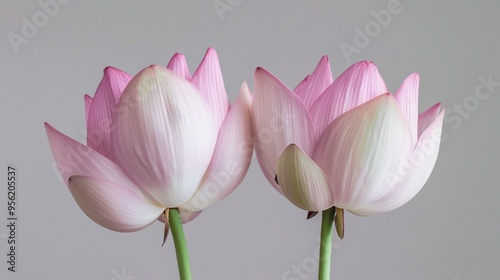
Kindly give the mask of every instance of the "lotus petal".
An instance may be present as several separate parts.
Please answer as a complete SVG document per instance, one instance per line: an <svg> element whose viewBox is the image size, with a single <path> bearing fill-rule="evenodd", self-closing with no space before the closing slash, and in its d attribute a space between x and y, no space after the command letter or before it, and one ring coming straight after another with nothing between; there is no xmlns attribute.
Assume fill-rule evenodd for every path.
<svg viewBox="0 0 500 280"><path fill-rule="evenodd" d="M400 87L395 94L395 98L398 104L401 111L407 120L409 125L412 136L413 143L416 143L417 139L418 121L418 100L419 80L419 76L417 73L413 73L404 80Z"/></svg>
<svg viewBox="0 0 500 280"><path fill-rule="evenodd" d="M85 176L72 176L69 180L69 188L76 202L87 216L100 225L111 230L122 232L130 232L142 229L154 222L163 212L166 208L151 204L138 188L134 188L101 178Z"/></svg>
<svg viewBox="0 0 500 280"><path fill-rule="evenodd" d="M293 91L299 96L306 106L309 109L326 88L332 84L333 80L331 71L327 56L325 54L321 59L312 74L299 83Z"/></svg>
<svg viewBox="0 0 500 280"><path fill-rule="evenodd" d="M395 171L402 160L407 158L413 149L410 132L406 120L399 110L397 103L390 94L385 94L363 104L340 116L328 127L321 137L315 150L313 158L325 173L332 188L336 207L350 210L377 200L386 192L385 175Z"/></svg>
<svg viewBox="0 0 500 280"><path fill-rule="evenodd" d="M92 100L92 106L90 107L87 125L87 146L97 151L112 160L114 160L113 150L111 146L111 127L113 119L113 111L115 110L116 104L124 89L131 79L131 76L121 70L111 67L107 67L104 71L104 75L100 83Z"/></svg>
<svg viewBox="0 0 500 280"><path fill-rule="evenodd" d="M129 84L123 94L118 105L117 113L114 117L113 130L114 151L118 163L133 180L147 192L157 199L167 208L174 208L188 201L194 194L198 187L212 156L217 136L217 131L211 110L196 88L187 81L164 67L154 65L145 69L135 76Z"/></svg>
<svg viewBox="0 0 500 280"><path fill-rule="evenodd" d="M46 132L53 156L62 177L64 183L68 186L68 180L71 176L78 175L89 176L106 179L124 185L135 185L121 169L118 165L96 151L72 139L58 131L47 123L45 123Z"/></svg>
<svg viewBox="0 0 500 280"><path fill-rule="evenodd" d="M399 165L397 171L391 174L391 181L387 183L389 191L380 199L361 208L354 212L361 215L368 215L389 212L403 205L413 198L422 188L428 180L437 160L440 144L443 120L445 111L443 111L422 134L418 141L415 149L409 157Z"/></svg>
<svg viewBox="0 0 500 280"><path fill-rule="evenodd" d="M362 61L353 65L340 75L324 92L316 101L310 109L313 122L315 128L316 136L319 137L330 123L336 118L342 114L380 95L388 92L387 88L374 63L366 61Z"/></svg>
<svg viewBox="0 0 500 280"><path fill-rule="evenodd" d="M329 208L333 205L334 197L330 188L327 177L314 161L301 150L297 145L291 144L284 151L277 161L277 178L283 194L286 197L296 206L307 211L321 211Z"/></svg>
<svg viewBox="0 0 500 280"><path fill-rule="evenodd" d="M314 147L314 132L309 113L303 102L293 92L274 76L262 68L258 68L255 73L255 91L252 105L256 155L262 169L266 177L273 186L280 192L279 186L274 181L276 173L276 161L283 151L289 144L294 143L300 147L306 154L311 155Z"/></svg>
<svg viewBox="0 0 500 280"><path fill-rule="evenodd" d="M232 192L241 182L247 172L252 156L253 149L252 126L251 116L250 112L251 108L251 94L245 82L241 89L240 94L234 105L229 112L219 132L217 142L212 159L202 183L195 195L185 204L181 207L192 212L200 211L222 199Z"/></svg>
<svg viewBox="0 0 500 280"><path fill-rule="evenodd" d="M168 69L187 80L191 80L191 75L184 55L176 52L167 65L167 69Z"/></svg>
<svg viewBox="0 0 500 280"><path fill-rule="evenodd" d="M435 121L441 107L441 103L438 103L428 109L422 113L418 116L418 138L420 138L423 132Z"/></svg>
<svg viewBox="0 0 500 280"><path fill-rule="evenodd" d="M201 63L193 75L191 82L198 88L205 99L213 110L218 130L219 129L230 107L225 88L218 57L216 51L209 47Z"/></svg>

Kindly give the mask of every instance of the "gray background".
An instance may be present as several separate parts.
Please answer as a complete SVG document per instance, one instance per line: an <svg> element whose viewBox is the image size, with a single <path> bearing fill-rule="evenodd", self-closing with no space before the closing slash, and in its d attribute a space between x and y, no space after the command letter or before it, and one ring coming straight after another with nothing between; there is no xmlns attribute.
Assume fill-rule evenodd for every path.
<svg viewBox="0 0 500 280"><path fill-rule="evenodd" d="M500 279L500 255L498 206L499 196L500 137L499 128L500 85L481 91L489 97L480 100L473 95L481 77L500 82L500 1L420 1L402 0L389 22L377 23L371 12L386 10L392 1L288 1L210 0L206 1L73 1L60 5L58 11L15 51L8 38L10 32L22 36L23 18L31 22L44 11L36 1L2 1L0 5L1 166L0 179L0 279L95 279L114 280L178 279L172 241L161 247L162 224L156 223L142 231L126 234L109 231L95 224L83 214L55 173L43 126L45 120L76 140L83 140L85 127L83 97L85 93L93 95L105 66L111 65L133 74L153 63L165 65L175 52L185 53L191 72L195 69L209 46L217 49L230 101L234 102L241 84L245 79L253 89L253 70L262 65L292 87L311 72L322 55L328 54L335 78L353 62L366 59L376 62L390 90L394 92L406 76L414 71L420 73L420 111L440 101L448 111L443 133L446 137L433 173L423 190L409 203L393 212L371 217L346 216L346 236L343 241L334 236L332 279L422 279L431 280ZM316 279L315 250L318 245L320 217L306 221L304 212L294 207L267 183L255 159L245 180L234 193L185 226L194 279L264 279ZM8 273L6 263L6 164L18 166L18 273ZM356 28L363 30L371 26L369 42L355 42ZM341 50L341 43L358 48L358 52L347 57ZM220 17L213 5L230 5ZM295 266L301 270L303 274L285 274Z"/></svg>

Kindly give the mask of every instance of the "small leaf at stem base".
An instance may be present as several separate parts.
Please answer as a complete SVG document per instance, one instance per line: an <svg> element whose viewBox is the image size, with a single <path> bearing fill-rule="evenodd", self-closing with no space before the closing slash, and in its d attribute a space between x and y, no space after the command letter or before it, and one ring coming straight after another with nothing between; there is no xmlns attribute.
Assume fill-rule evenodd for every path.
<svg viewBox="0 0 500 280"><path fill-rule="evenodd" d="M335 216L334 218L336 230L338 235L340 239L343 239L344 235L344 209L340 208L336 208L335 211Z"/></svg>
<svg viewBox="0 0 500 280"><path fill-rule="evenodd" d="M167 208L164 212L165 223L163 239L162 247L163 247L167 239L169 232L169 208Z"/></svg>
<svg viewBox="0 0 500 280"><path fill-rule="evenodd" d="M307 216L307 220L308 220L314 217L318 214L318 211L308 211Z"/></svg>

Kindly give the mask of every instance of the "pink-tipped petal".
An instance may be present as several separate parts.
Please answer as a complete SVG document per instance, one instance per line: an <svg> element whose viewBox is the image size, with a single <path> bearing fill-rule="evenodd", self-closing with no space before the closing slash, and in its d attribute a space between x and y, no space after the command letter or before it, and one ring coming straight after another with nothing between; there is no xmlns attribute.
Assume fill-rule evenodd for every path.
<svg viewBox="0 0 500 280"><path fill-rule="evenodd" d="M403 205L413 198L422 188L428 180L437 160L440 145L444 111L443 111L422 134L418 141L415 149L407 159L403 161L395 172L388 174L386 185L389 191L379 200L355 211L356 214L364 215L368 215L389 212Z"/></svg>
<svg viewBox="0 0 500 280"><path fill-rule="evenodd" d="M199 66L193 75L191 82L198 88L205 99L213 110L217 126L217 128L220 128L230 107L225 88L222 74L217 54L215 50L211 48L209 48Z"/></svg>
<svg viewBox="0 0 500 280"><path fill-rule="evenodd" d="M134 77L125 90L118 105L114 119L112 135L117 162L137 184L168 208L176 207L186 202L196 191L210 161L215 145L217 137L217 130L211 110L196 88L189 82L164 67L154 65L144 69Z"/></svg>
<svg viewBox="0 0 500 280"><path fill-rule="evenodd" d="M283 194L286 197L296 206L307 211L321 211L330 208L333 204L334 198L327 179L324 173L317 164L295 144L290 144L284 151L277 161L277 178Z"/></svg>
<svg viewBox="0 0 500 280"><path fill-rule="evenodd" d="M200 211L222 199L232 192L241 182L248 170L251 161L253 149L252 124L251 117L251 97L250 92L246 83L244 83L241 88L239 97L229 112L219 132L217 142L212 159L204 179L200 187L196 193L186 204L182 205L183 208L193 212Z"/></svg>
<svg viewBox="0 0 500 280"><path fill-rule="evenodd" d="M313 158L325 173L333 190L335 201L335 206L350 210L377 200L383 196L386 191L385 175L397 169L400 162L408 157L414 147L411 143L411 135L405 118L401 113L395 100L390 94L385 94L363 104L340 116L332 122L321 137L316 147Z"/></svg>
<svg viewBox="0 0 500 280"><path fill-rule="evenodd" d="M294 91L301 99L309 110L319 96L323 93L326 88L332 84L333 80L331 71L327 56L325 54L321 59L312 74L308 76L302 81L298 84Z"/></svg>
<svg viewBox="0 0 500 280"><path fill-rule="evenodd" d="M109 180L124 185L135 185L123 172L116 164L104 156L92 149L70 138L58 131L47 123L45 123L46 132L53 156L64 182L67 186L69 177L76 175L92 176Z"/></svg>
<svg viewBox="0 0 500 280"><path fill-rule="evenodd" d="M191 75L184 55L179 53L177 53L172 56L167 66L167 69L174 71L173 72L187 80L191 80Z"/></svg>
<svg viewBox="0 0 500 280"><path fill-rule="evenodd" d="M72 176L69 180L69 189L75 200L84 213L95 222L100 225L111 230L122 232L133 232L145 228L156 220L163 212L166 208L153 205L146 199L139 189L131 188L105 179L86 176Z"/></svg>
<svg viewBox="0 0 500 280"><path fill-rule="evenodd" d="M315 129L316 136L319 137L330 123L336 118L342 114L380 95L388 92L387 88L374 63L366 61L362 61L353 65L340 75L324 92L316 101L310 109L313 122Z"/></svg>
<svg viewBox="0 0 500 280"><path fill-rule="evenodd" d="M435 120L438 115L439 111L441 107L441 103L438 103L428 109L420 114L418 117L418 138L420 138L422 134Z"/></svg>
<svg viewBox="0 0 500 280"><path fill-rule="evenodd" d="M104 75L100 83L92 100L92 105L90 108L87 125L87 146L97 151L112 160L114 160L110 137L113 113L116 106L116 103L124 89L131 79L131 76L121 70L111 67L107 67L104 71Z"/></svg>
<svg viewBox="0 0 500 280"><path fill-rule="evenodd" d="M274 180L276 173L276 161L288 145L294 143L301 147L306 154L311 155L313 150L314 142L314 133L309 113L303 102L288 87L266 70L262 68L257 68L255 75L255 91L252 106L256 156L264 174L271 184L279 191L281 190Z"/></svg>
<svg viewBox="0 0 500 280"><path fill-rule="evenodd" d="M86 94L84 97L86 120L86 121L88 125L88 121L90 109L92 102L92 97Z"/></svg>
<svg viewBox="0 0 500 280"><path fill-rule="evenodd" d="M418 102L419 80L419 76L417 73L413 73L406 78L401 85L397 91L394 96L396 100L401 111L406 118L409 125L412 136L413 143L416 143L417 139L418 121Z"/></svg>

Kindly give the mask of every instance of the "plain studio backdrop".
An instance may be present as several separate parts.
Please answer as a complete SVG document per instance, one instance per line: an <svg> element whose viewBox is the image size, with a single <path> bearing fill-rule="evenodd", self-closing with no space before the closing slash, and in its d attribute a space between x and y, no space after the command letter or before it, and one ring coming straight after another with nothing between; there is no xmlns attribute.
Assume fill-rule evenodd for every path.
<svg viewBox="0 0 500 280"><path fill-rule="evenodd" d="M218 53L230 102L234 102L242 82L247 80L252 90L254 69L262 65L292 88L313 70L322 55L328 54L334 78L354 62L367 59L376 63L391 92L395 92L406 76L413 72L420 73L420 112L439 101L447 111L440 154L432 175L420 193L406 205L389 213L368 217L346 214L346 234L343 241L333 236L332 279L410 279L437 280L500 279L499 167L500 45L500 1L420 1L402 0L358 1L285 0L273 1L227 0L190 1L41 1L3 1L0 5L0 91L1 137L0 208L0 279L144 280L149 279L179 279L172 240L161 247L163 224L157 222L144 230L129 234L113 232L96 225L80 210L55 170L43 125L45 121L77 140L85 140L84 94L93 95L106 66L115 66L133 75L150 64L165 65L175 52L185 53L191 71L195 70L208 47L214 47ZM246 178L236 191L185 226L194 279L209 280L233 279L240 280L297 280L316 279L320 216L306 221L306 213L295 207L273 189L262 174L255 157ZM10 163L17 167L16 273L8 271L9 237L7 201L7 167Z"/></svg>

